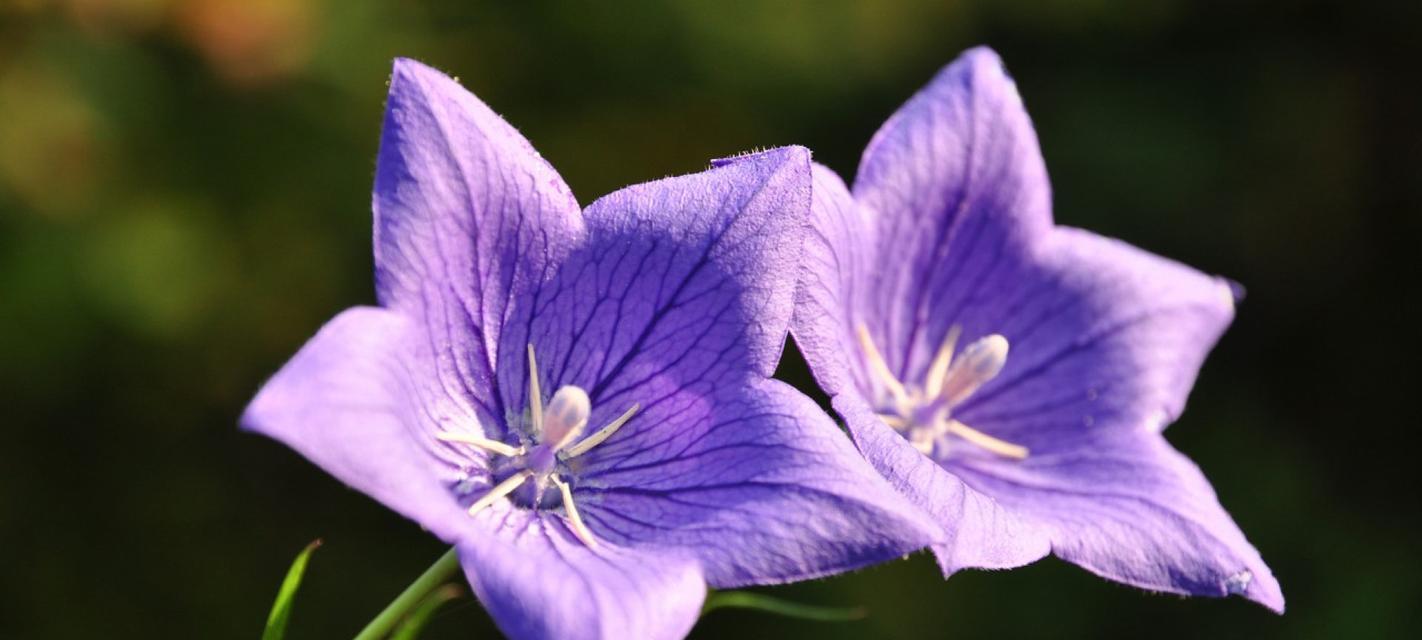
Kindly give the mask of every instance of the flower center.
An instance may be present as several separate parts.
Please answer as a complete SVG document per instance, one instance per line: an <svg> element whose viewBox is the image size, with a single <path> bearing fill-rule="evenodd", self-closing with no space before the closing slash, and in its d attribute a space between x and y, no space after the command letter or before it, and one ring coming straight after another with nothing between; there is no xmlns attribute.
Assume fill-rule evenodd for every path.
<svg viewBox="0 0 1422 640"><path fill-rule="evenodd" d="M590 399L584 390L576 386L564 386L555 391L545 409L534 348L530 343L528 347L529 373L529 420L532 439L536 444L515 446L471 434L444 431L434 434L438 440L468 445L489 454L510 458L516 471L505 477L469 507L468 513L472 516L499 500L505 498L528 482L533 484L534 497L531 503L536 510L542 503L544 493L550 483L559 491L564 514L573 533L590 548L597 542L582 520L573 499L572 489L559 472L559 466L585 453L605 441L630 420L641 406L635 404L620 416L591 435L575 443L584 430L591 412Z"/></svg>
<svg viewBox="0 0 1422 640"><path fill-rule="evenodd" d="M999 456L1015 459L1025 459L1029 453L1027 448L991 436L972 428L953 418L953 410L980 388L999 374L1005 364L1009 348L1007 340L999 334L992 334L968 344L955 359L954 351L961 327L952 326L929 367L921 385L905 384L895 376L874 344L866 326L861 323L857 327L857 335L876 384L875 395L876 415L906 438L913 446L926 455L942 457L956 444L955 440L967 442Z"/></svg>

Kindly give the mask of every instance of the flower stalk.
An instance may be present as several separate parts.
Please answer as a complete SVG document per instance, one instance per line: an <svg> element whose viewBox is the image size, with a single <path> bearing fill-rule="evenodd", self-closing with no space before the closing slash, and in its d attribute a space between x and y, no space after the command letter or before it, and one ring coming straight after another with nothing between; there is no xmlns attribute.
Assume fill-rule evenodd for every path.
<svg viewBox="0 0 1422 640"><path fill-rule="evenodd" d="M419 605L425 598L457 573L460 567L455 549L451 548L412 583L355 636L355 640L378 640L387 636L397 624Z"/></svg>

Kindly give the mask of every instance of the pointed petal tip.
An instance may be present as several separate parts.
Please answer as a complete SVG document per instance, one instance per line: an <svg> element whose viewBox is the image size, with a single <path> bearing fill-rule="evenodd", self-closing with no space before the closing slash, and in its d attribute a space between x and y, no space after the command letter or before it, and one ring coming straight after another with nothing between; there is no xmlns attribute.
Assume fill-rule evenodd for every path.
<svg viewBox="0 0 1422 640"><path fill-rule="evenodd" d="M412 58L401 56L396 56L392 62L392 70L398 72L408 70L416 70L422 68L428 68L421 62Z"/></svg>
<svg viewBox="0 0 1422 640"><path fill-rule="evenodd" d="M990 86L995 83L1000 83L1015 87L1015 81L1002 58L996 51L984 44L966 50L941 70L932 84L943 82L981 87L985 85Z"/></svg>
<svg viewBox="0 0 1422 640"><path fill-rule="evenodd" d="M1222 284L1233 307L1244 301L1247 294L1247 290L1243 284L1228 278L1222 277L1217 277L1218 281Z"/></svg>
<svg viewBox="0 0 1422 640"><path fill-rule="evenodd" d="M967 571L980 571L991 572L1006 571L1026 566L1037 562L1050 555L1050 550L1046 549L1039 551L1025 551L1021 553L1003 556L994 561L979 560L971 563L965 563L955 560L946 546L936 545L931 548L935 560L945 581L960 572Z"/></svg>
<svg viewBox="0 0 1422 640"><path fill-rule="evenodd" d="M1240 584L1241 581L1232 576L1226 583L1226 591L1228 595L1240 595L1264 607L1277 614L1281 615L1285 612L1286 606L1285 598L1280 585L1268 567L1262 567L1259 572L1242 572L1236 576L1249 575L1248 584Z"/></svg>
<svg viewBox="0 0 1422 640"><path fill-rule="evenodd" d="M426 96L444 94L455 92L472 93L463 87L458 78L414 58L398 57L393 60L388 87L389 93L393 96L400 92L409 91Z"/></svg>
<svg viewBox="0 0 1422 640"><path fill-rule="evenodd" d="M796 144L778 147L753 150L727 157L712 159L709 164L713 168L720 168L735 165L746 162L769 165L782 165L791 164L804 165L807 171L810 164L811 151L807 148Z"/></svg>
<svg viewBox="0 0 1422 640"><path fill-rule="evenodd" d="M998 66L1002 66L1002 61L1000 56L994 49L987 45L977 45L964 50L960 55L958 60L965 61L969 61L981 64L991 63Z"/></svg>
<svg viewBox="0 0 1422 640"><path fill-rule="evenodd" d="M992 571L1005 571L1036 563L1051 554L1050 544L1044 539L1031 536L1023 536L1018 540L1004 539L990 545L979 545L966 550L955 541L947 544L937 543L930 548L945 580L963 570Z"/></svg>
<svg viewBox="0 0 1422 640"><path fill-rule="evenodd" d="M1218 590L1206 590L1186 589L1180 592L1186 595L1199 595L1215 597L1225 597L1238 596L1262 606L1281 616L1285 610L1285 599L1279 584L1268 567L1260 563L1227 576L1218 583Z"/></svg>
<svg viewBox="0 0 1422 640"><path fill-rule="evenodd" d="M240 431L252 433L260 433L259 420L256 414L255 408L260 397L258 395L243 411L237 421L237 426Z"/></svg>
<svg viewBox="0 0 1422 640"><path fill-rule="evenodd" d="M412 58L402 57L395 57L392 62L390 86L395 86L397 82L409 80L421 75L430 74L444 75L444 74L421 62Z"/></svg>
<svg viewBox="0 0 1422 640"><path fill-rule="evenodd" d="M238 429L243 432L271 436L271 425L277 419L274 415L275 407L271 406L273 402L273 391L269 380L265 381L243 410L237 421Z"/></svg>

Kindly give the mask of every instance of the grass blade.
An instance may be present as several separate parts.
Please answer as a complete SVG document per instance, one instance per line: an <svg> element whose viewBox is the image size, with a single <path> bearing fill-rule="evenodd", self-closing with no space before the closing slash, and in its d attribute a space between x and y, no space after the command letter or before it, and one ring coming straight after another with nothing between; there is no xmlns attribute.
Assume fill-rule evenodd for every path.
<svg viewBox="0 0 1422 640"><path fill-rule="evenodd" d="M390 640L416 640L437 609L446 603L460 597L462 593L460 588L453 584L446 584L427 596L402 622L395 632L391 635Z"/></svg>
<svg viewBox="0 0 1422 640"><path fill-rule="evenodd" d="M263 640L283 640L295 595L299 587L311 553L321 545L321 540L317 539L308 545L295 559L289 569L280 587L278 594L268 618L262 637Z"/></svg>

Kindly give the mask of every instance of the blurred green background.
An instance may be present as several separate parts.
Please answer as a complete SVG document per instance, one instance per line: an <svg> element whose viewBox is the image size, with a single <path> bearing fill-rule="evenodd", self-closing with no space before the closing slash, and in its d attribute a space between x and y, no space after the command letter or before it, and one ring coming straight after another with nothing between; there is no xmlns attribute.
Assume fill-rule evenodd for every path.
<svg viewBox="0 0 1422 640"><path fill-rule="evenodd" d="M544 3L227 0L0 0L0 387L5 411L0 466L0 637L256 637L289 560L312 538L326 540L314 557L291 624L291 638L348 637L442 552L438 541L273 442L237 432L236 417L257 386L336 311L372 300L369 193L390 58L410 55L447 70L513 122L559 170L584 203L622 185L703 168L706 160L758 146L801 143L846 176L879 123L961 49L985 42L1004 56L1034 117L1054 183L1057 217L1237 279L1250 289L1237 321L1208 363L1185 416L1167 435L1211 476L1219 495L1283 582L1290 610L1280 618L1244 601L1192 600L1138 593L1051 559L1014 572L970 572L942 582L929 556L773 592L807 602L867 605L868 620L833 626L723 610L704 620L693 636L708 637L1403 637L1417 627L1421 580L1416 486L1419 214L1422 210L1422 81L1422 3L1108 1ZM466 598L437 618L429 637L497 637L482 609ZM790 355L782 375L805 383L803 364Z"/></svg>

